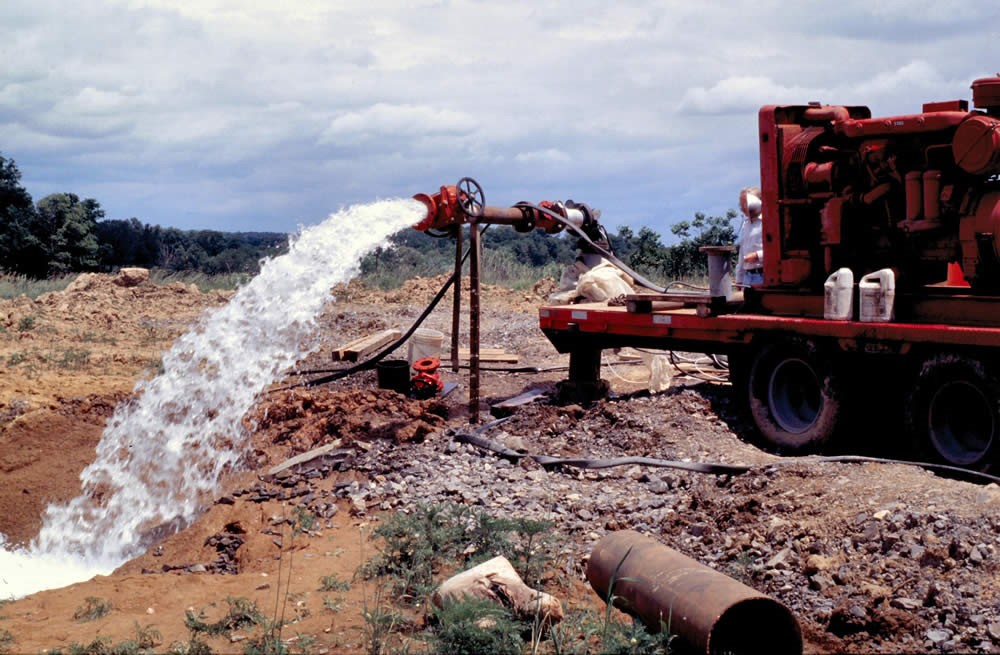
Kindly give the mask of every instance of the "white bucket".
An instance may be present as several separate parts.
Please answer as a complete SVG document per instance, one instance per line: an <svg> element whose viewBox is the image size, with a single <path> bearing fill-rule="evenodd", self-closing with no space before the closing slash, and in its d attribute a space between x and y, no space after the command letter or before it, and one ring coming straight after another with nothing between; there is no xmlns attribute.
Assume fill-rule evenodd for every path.
<svg viewBox="0 0 1000 655"><path fill-rule="evenodd" d="M885 268L862 277L859 284L860 306L860 320L864 322L887 322L894 319L895 274L891 269Z"/></svg>
<svg viewBox="0 0 1000 655"><path fill-rule="evenodd" d="M409 340L408 345L408 359L411 369L414 363L419 360L428 357L434 357L440 359L441 355L441 350L444 336L443 333L437 330L422 328L417 328Z"/></svg>
<svg viewBox="0 0 1000 655"><path fill-rule="evenodd" d="M848 268L841 268L830 275L824 285L824 319L829 320L850 320L853 312L853 293L854 279L853 272Z"/></svg>

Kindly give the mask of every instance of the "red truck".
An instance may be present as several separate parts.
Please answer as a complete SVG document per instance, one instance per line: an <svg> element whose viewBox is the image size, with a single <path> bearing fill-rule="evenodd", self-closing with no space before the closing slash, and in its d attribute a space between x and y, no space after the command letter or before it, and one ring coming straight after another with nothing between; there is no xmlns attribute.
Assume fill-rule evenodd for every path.
<svg viewBox="0 0 1000 655"><path fill-rule="evenodd" d="M903 427L919 455L964 468L986 470L1000 466L1000 179L1000 77L979 79L972 84L974 112L961 100L925 104L919 114L874 118L866 106L765 106L758 113L764 244L764 284L706 302L673 294L631 297L626 307L591 305L542 307L539 325L559 351L571 353L571 383L597 385L601 349L634 346L728 355L734 391L745 404L763 439L784 452L811 450L832 439L856 400L850 392L875 378L903 396ZM859 280L878 271L889 271L896 288L854 286L851 314L830 321L827 281L845 267ZM863 316L866 301L892 305L890 315Z"/></svg>
<svg viewBox="0 0 1000 655"><path fill-rule="evenodd" d="M734 391L764 439L781 452L812 451L834 438L854 409L870 411L857 389L897 396L903 405L899 425L921 458L983 472L1000 466L1000 76L976 80L972 85L973 111L964 100L927 103L918 114L872 118L867 106L769 105L759 110L760 169L763 211L764 282L732 292L726 265L711 267L712 288L707 294L669 292L629 295L621 306L598 303L540 307L540 327L559 351L570 354L569 386L584 395L601 393L600 364L602 350L628 346L727 355ZM500 222L524 229L586 229L596 224L590 208L569 204L521 205L500 209L483 206L479 187L461 183L433 197L417 196L429 207L424 229L464 222ZM831 285L837 277L832 293L847 294L848 311L831 312ZM860 283L843 286L844 271ZM448 213L458 205L466 218Z"/></svg>

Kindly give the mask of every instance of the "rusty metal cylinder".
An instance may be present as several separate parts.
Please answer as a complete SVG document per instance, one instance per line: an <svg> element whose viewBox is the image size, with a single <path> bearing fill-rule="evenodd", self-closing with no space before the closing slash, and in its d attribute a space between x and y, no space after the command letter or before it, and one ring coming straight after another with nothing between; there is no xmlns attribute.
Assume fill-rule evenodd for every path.
<svg viewBox="0 0 1000 655"><path fill-rule="evenodd" d="M725 653L742 654L801 655L803 648L801 631L796 619L784 605L759 592L637 532L625 530L604 536L592 549L587 571L588 580L596 592L607 601L611 597L615 606L639 618L652 631L667 630L694 651L708 654Z"/></svg>

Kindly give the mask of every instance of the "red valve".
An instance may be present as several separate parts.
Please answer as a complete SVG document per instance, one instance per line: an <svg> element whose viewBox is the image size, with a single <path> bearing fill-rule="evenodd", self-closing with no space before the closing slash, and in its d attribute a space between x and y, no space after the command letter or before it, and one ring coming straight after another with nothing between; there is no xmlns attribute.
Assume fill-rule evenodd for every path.
<svg viewBox="0 0 1000 655"><path fill-rule="evenodd" d="M426 357L415 361L412 366L413 370L419 373L434 373L440 366L440 362L439 358L433 357Z"/></svg>
<svg viewBox="0 0 1000 655"><path fill-rule="evenodd" d="M444 385L442 380L438 372L440 365L440 360L435 357L425 357L414 362L412 367L416 374L411 378L410 383L411 392L414 397L422 399L429 398L442 390Z"/></svg>
<svg viewBox="0 0 1000 655"><path fill-rule="evenodd" d="M430 229L444 229L452 225L463 223L463 216L459 203L459 195L456 186L441 186L439 192L433 196L423 193L414 195L413 198L423 203L427 208L427 214L425 218L412 227L423 232Z"/></svg>

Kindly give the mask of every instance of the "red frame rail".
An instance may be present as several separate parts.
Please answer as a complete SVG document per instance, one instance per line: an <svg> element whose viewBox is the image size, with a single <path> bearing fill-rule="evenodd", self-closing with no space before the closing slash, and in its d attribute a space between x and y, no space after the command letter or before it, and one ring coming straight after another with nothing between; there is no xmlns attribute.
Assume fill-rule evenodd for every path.
<svg viewBox="0 0 1000 655"><path fill-rule="evenodd" d="M837 321L809 318L744 313L700 316L691 308L653 310L649 313L631 313L625 307L607 306L603 302L562 306L544 306L539 309L540 326L560 352L571 352L576 345L607 348L638 344L648 346L661 341L663 348L684 349L685 345L709 352L723 352L733 346L749 344L752 340L770 334L794 335L836 339L843 350L905 353L912 344L933 344L937 346L968 346L1000 349L1000 327L966 326L921 323Z"/></svg>

